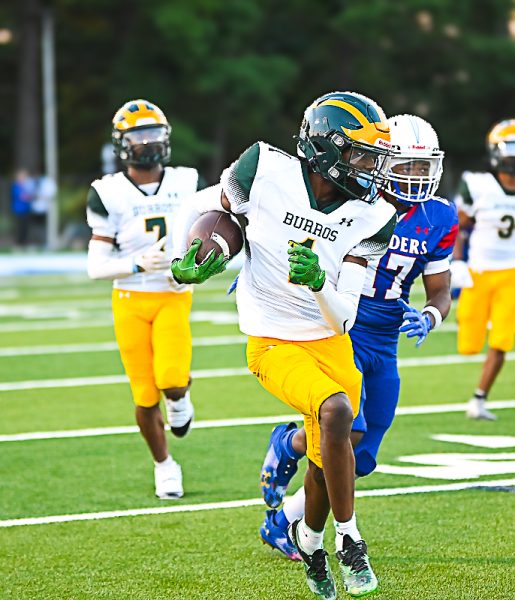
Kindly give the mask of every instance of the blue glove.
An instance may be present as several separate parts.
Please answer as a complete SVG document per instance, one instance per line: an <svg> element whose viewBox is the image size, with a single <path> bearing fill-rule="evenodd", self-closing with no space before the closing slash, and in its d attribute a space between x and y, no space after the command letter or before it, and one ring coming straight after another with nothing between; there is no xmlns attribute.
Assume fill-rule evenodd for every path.
<svg viewBox="0 0 515 600"><path fill-rule="evenodd" d="M226 295L229 295L235 291L237 287L239 276L240 273L238 273L228 289L227 290Z"/></svg>
<svg viewBox="0 0 515 600"><path fill-rule="evenodd" d="M403 299L398 299L397 301L404 311L403 318L404 323L400 326L399 331L406 333L408 338L418 336L418 339L415 345L419 347L425 339L432 327L432 323L428 314L427 313L423 313L410 306Z"/></svg>

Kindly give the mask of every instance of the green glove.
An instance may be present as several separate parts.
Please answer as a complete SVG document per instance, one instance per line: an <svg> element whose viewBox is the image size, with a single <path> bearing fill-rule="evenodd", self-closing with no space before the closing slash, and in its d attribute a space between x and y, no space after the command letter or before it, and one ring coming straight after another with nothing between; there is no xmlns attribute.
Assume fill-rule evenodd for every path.
<svg viewBox="0 0 515 600"><path fill-rule="evenodd" d="M202 283L212 276L224 271L229 260L225 258L221 252L217 257L213 248L204 260L198 266L194 260L202 242L198 239L194 239L188 251L182 259L175 259L171 265L171 270L174 278L177 282L187 284L195 283L198 284Z"/></svg>
<svg viewBox="0 0 515 600"><path fill-rule="evenodd" d="M289 257L288 258L290 264L289 277L291 283L308 286L313 291L320 291L324 285L325 279L325 271L321 270L318 257L311 249L294 242L288 250Z"/></svg>

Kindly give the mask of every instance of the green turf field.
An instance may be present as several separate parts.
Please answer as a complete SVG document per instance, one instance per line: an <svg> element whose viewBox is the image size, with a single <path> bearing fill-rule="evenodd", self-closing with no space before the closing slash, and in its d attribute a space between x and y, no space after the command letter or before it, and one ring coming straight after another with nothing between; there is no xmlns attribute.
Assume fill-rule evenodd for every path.
<svg viewBox="0 0 515 600"><path fill-rule="evenodd" d="M265 392L245 369L244 340L237 328L234 298L224 296L231 275L227 273L196 289L193 316L195 382L192 391L198 425L185 440L169 439L173 455L183 466L185 495L181 500L165 502L153 498L153 466L143 439L134 430L132 401L114 340L110 312L110 283L88 281L84 275L0 278L0 599L124 599L151 600L192 599L297 600L314 598L306 586L302 566L289 562L259 541L258 530L265 510L259 499L258 475L273 422L292 410ZM400 346L402 387L400 413L382 447L377 473L358 481L357 516L381 585L377 600L515 599L515 362L512 354L491 395L497 422L468 422L460 405L467 401L478 377L481 362L466 362L456 355L455 330L452 317L417 350L404 339ZM331 524L327 526L326 547L335 549ZM423 296L419 288L411 300L420 307ZM302 478L297 474L291 489L299 486Z"/></svg>

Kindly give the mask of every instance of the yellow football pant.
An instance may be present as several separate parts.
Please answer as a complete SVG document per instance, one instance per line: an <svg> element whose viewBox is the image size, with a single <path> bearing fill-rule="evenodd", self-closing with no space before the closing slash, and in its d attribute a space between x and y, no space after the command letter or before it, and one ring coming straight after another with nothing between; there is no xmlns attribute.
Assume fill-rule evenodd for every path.
<svg viewBox="0 0 515 600"><path fill-rule="evenodd" d="M307 457L321 468L319 412L321 404L331 395L342 392L348 396L355 417L359 408L362 380L362 375L355 365L351 340L347 335L311 341L288 341L271 338L249 337L247 348L247 359L249 368L258 378L260 382L268 391L303 415L307 439Z"/></svg>
<svg viewBox="0 0 515 600"><path fill-rule="evenodd" d="M462 289L459 299L457 310L458 332L458 351L462 354L474 354L480 352L484 344L489 321L491 325L488 341L489 347L506 352L513 348L515 332L515 269L494 271L478 272L471 271L474 287Z"/></svg>
<svg viewBox="0 0 515 600"><path fill-rule="evenodd" d="M187 386L189 381L192 353L191 331L189 322L192 300L191 292L178 293L172 292L138 292L114 289L112 295L112 303L115 332L123 364L129 380L135 404L144 407L151 407L159 403L161 394L160 390Z"/></svg>

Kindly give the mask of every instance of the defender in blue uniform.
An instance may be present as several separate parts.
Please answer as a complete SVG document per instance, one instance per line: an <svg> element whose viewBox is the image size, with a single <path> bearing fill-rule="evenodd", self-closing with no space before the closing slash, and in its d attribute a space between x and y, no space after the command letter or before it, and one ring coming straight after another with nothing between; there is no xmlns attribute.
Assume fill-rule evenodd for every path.
<svg viewBox="0 0 515 600"><path fill-rule="evenodd" d="M431 330L439 326L451 308L449 261L458 231L458 220L455 205L434 195L442 173L443 152L439 150L438 139L430 124L413 115L400 115L389 120L392 142L396 152L391 161L385 197L398 209L398 222L387 252L377 264L368 266L367 277L360 301L356 321L350 333L353 343L356 364L363 374L364 383L359 414L353 424L352 439L358 476L366 476L375 470L378 451L383 438L393 420L399 396L400 382L397 366L397 346L400 331L417 338L416 346L420 345ZM297 469L297 460L305 453L305 434L292 423L274 428L261 472L261 489L266 503L271 507L260 530L261 539L293 560L298 560L298 553L288 537L287 527L304 512L304 488L290 498L279 512L275 510L282 502L289 482ZM422 274L427 303L421 311L409 306L409 295L413 282ZM349 531L357 531L354 516L349 525Z"/></svg>
<svg viewBox="0 0 515 600"><path fill-rule="evenodd" d="M406 212L401 212L389 249L375 269L370 268L359 305L357 319L350 333L353 343L356 363L364 376L364 387L359 413L353 424L353 431L365 433L355 446L356 472L358 476L368 475L375 469L377 452L384 435L392 423L399 396L400 382L397 366L397 344L400 330L406 331L409 338L416 330L418 339L415 345L420 345L429 331L439 324L450 308L449 287L449 258L452 252L458 229L456 206L446 200L438 197L414 205ZM409 307L409 296L413 281L422 274L426 295L426 305L420 318L415 310ZM411 324L402 325L405 316L416 323L418 319L421 329L414 330ZM429 307L437 309L429 311Z"/></svg>

